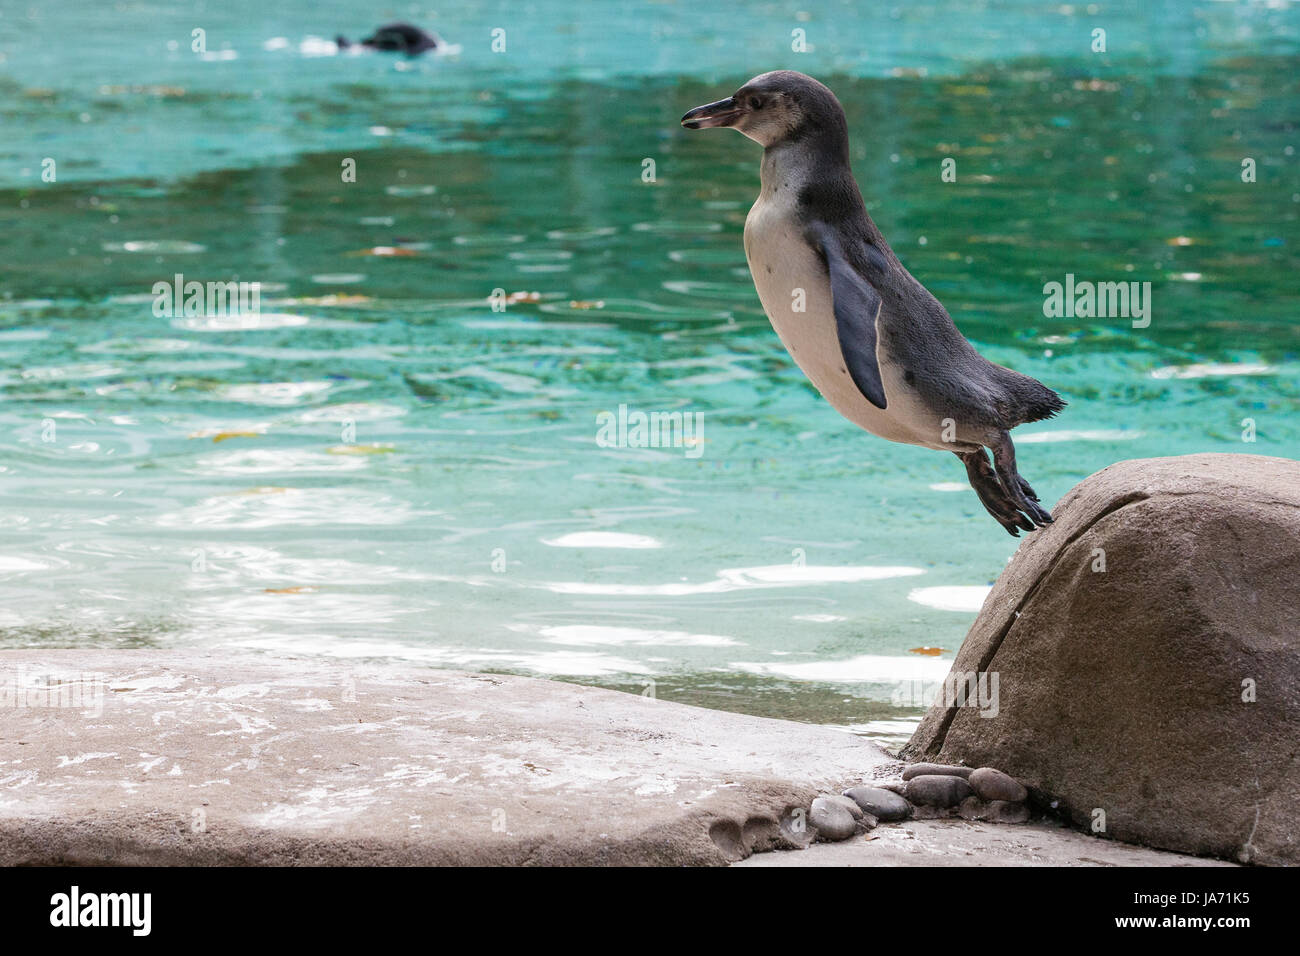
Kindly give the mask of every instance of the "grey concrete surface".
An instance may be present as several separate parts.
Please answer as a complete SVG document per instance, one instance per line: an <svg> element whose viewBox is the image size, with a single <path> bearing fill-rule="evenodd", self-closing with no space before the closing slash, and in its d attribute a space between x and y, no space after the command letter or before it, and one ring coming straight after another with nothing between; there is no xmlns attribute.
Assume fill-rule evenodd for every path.
<svg viewBox="0 0 1300 956"><path fill-rule="evenodd" d="M0 864L721 864L764 848L808 838L780 821L824 789L835 791L899 766L875 745L842 731L720 712L598 689L536 679L218 653L111 650L0 652Z"/></svg>

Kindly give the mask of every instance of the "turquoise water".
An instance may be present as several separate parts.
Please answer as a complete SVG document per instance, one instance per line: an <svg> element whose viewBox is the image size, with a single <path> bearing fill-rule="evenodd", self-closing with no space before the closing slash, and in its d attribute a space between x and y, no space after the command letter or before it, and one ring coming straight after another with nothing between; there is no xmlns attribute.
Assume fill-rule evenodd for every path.
<svg viewBox="0 0 1300 956"><path fill-rule="evenodd" d="M362 17L353 3L0 4L0 493L0 646L240 647L550 675L731 709L833 723L896 741L920 712L913 682L940 678L1015 543L982 511L955 457L883 442L855 430L817 397L771 333L747 275L739 232L757 185L758 147L731 132L688 134L676 119L766 68L798 68L830 83L848 110L856 173L874 217L903 259L988 357L1045 380L1071 403L1061 418L1016 430L1021 468L1049 504L1088 474L1121 459L1217 450L1300 457L1296 304L1300 11L1289 3L1037 4L758 5L494 3L395 8ZM1066 278L1151 282L1152 319L1045 317L1043 285ZM416 61L334 53L325 39L401 16L438 31L460 51ZM185 279L261 283L258 315L155 315L154 282ZM700 416L699 443L679 448L604 447L597 417L620 407ZM1108 53L1090 52L1094 27L1107 29ZM809 52L790 51L792 29L805 29ZM957 160L957 182L940 180L943 158ZM206 55L190 50L194 28L206 30ZM506 52L491 52L494 28L506 28ZM1256 160L1256 182L1241 182L1244 157Z"/></svg>

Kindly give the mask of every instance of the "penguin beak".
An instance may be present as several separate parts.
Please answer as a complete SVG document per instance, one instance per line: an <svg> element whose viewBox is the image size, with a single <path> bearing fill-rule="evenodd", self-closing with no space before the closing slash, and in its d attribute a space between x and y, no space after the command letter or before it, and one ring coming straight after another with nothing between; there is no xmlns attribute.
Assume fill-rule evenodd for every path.
<svg viewBox="0 0 1300 956"><path fill-rule="evenodd" d="M733 97L724 99L692 109L681 118L681 126L694 130L718 127L731 126L745 111L737 105Z"/></svg>

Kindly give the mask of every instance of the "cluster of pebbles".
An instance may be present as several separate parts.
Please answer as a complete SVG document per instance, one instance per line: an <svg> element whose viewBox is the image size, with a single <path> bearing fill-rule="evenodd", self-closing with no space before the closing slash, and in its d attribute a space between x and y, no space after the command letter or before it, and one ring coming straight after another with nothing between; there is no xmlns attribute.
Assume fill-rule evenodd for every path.
<svg viewBox="0 0 1300 956"><path fill-rule="evenodd" d="M839 796L823 794L812 801L808 820L821 840L840 841L885 822L958 816L965 820L998 823L1023 823L1029 819L1026 788L1008 774L993 768L974 768L917 762L905 768L901 780L851 788Z"/></svg>

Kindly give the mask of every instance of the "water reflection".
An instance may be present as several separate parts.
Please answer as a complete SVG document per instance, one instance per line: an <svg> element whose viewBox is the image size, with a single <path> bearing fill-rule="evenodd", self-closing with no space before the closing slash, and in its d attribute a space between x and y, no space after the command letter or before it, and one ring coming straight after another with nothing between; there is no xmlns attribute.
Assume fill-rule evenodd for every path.
<svg viewBox="0 0 1300 956"><path fill-rule="evenodd" d="M201 77L144 29L160 55L127 65L108 50L49 74L18 49L0 86L0 147L15 168L77 129L58 188L0 179L0 225L11 239L0 267L0 453L2 645L226 646L564 676L716 707L832 723L895 741L918 709L890 700L898 682L940 676L1014 545L983 514L955 460L866 438L842 421L811 389L770 332L746 274L739 230L756 191L756 148L738 137L684 138L676 117L752 73L750 49L720 45L715 17L684 33L684 7L631 3L624 22L646 27L639 43L611 54L624 32L591 33L583 76L563 68L552 36L507 66L464 55L399 76L390 63L323 56L296 32L263 30L239 1L210 13L228 20L238 60L205 62ZM1116 459L1212 450L1300 454L1294 289L1300 186L1295 164L1295 10L1195 8L1203 30L1172 33L1146 4L1116 13L1153 46L1100 64L1071 52L1080 16L1030 8L1006 3L1002 21L964 3L854 11L885 46L865 60L852 37L823 32L818 73L838 90L852 121L855 167L873 214L902 256L989 357L1047 381L1072 402L1065 416L1018 432L1045 500ZM1153 283L1152 324L1044 315L1043 285L1066 275ZM619 407L703 415L704 451L597 445L597 415ZM261 282L263 311L228 315L154 314L152 286L180 272L197 280ZM1239 20L1273 37L1262 54L1233 34ZM786 36L785 15L761 11L742 22ZM1259 181L1240 181L1242 156L1258 158ZM961 170L954 184L937 175L946 156ZM345 159L358 159L357 182L340 180ZM1243 446L1242 419L1254 421L1256 442ZM180 15L163 3L157 30Z"/></svg>

